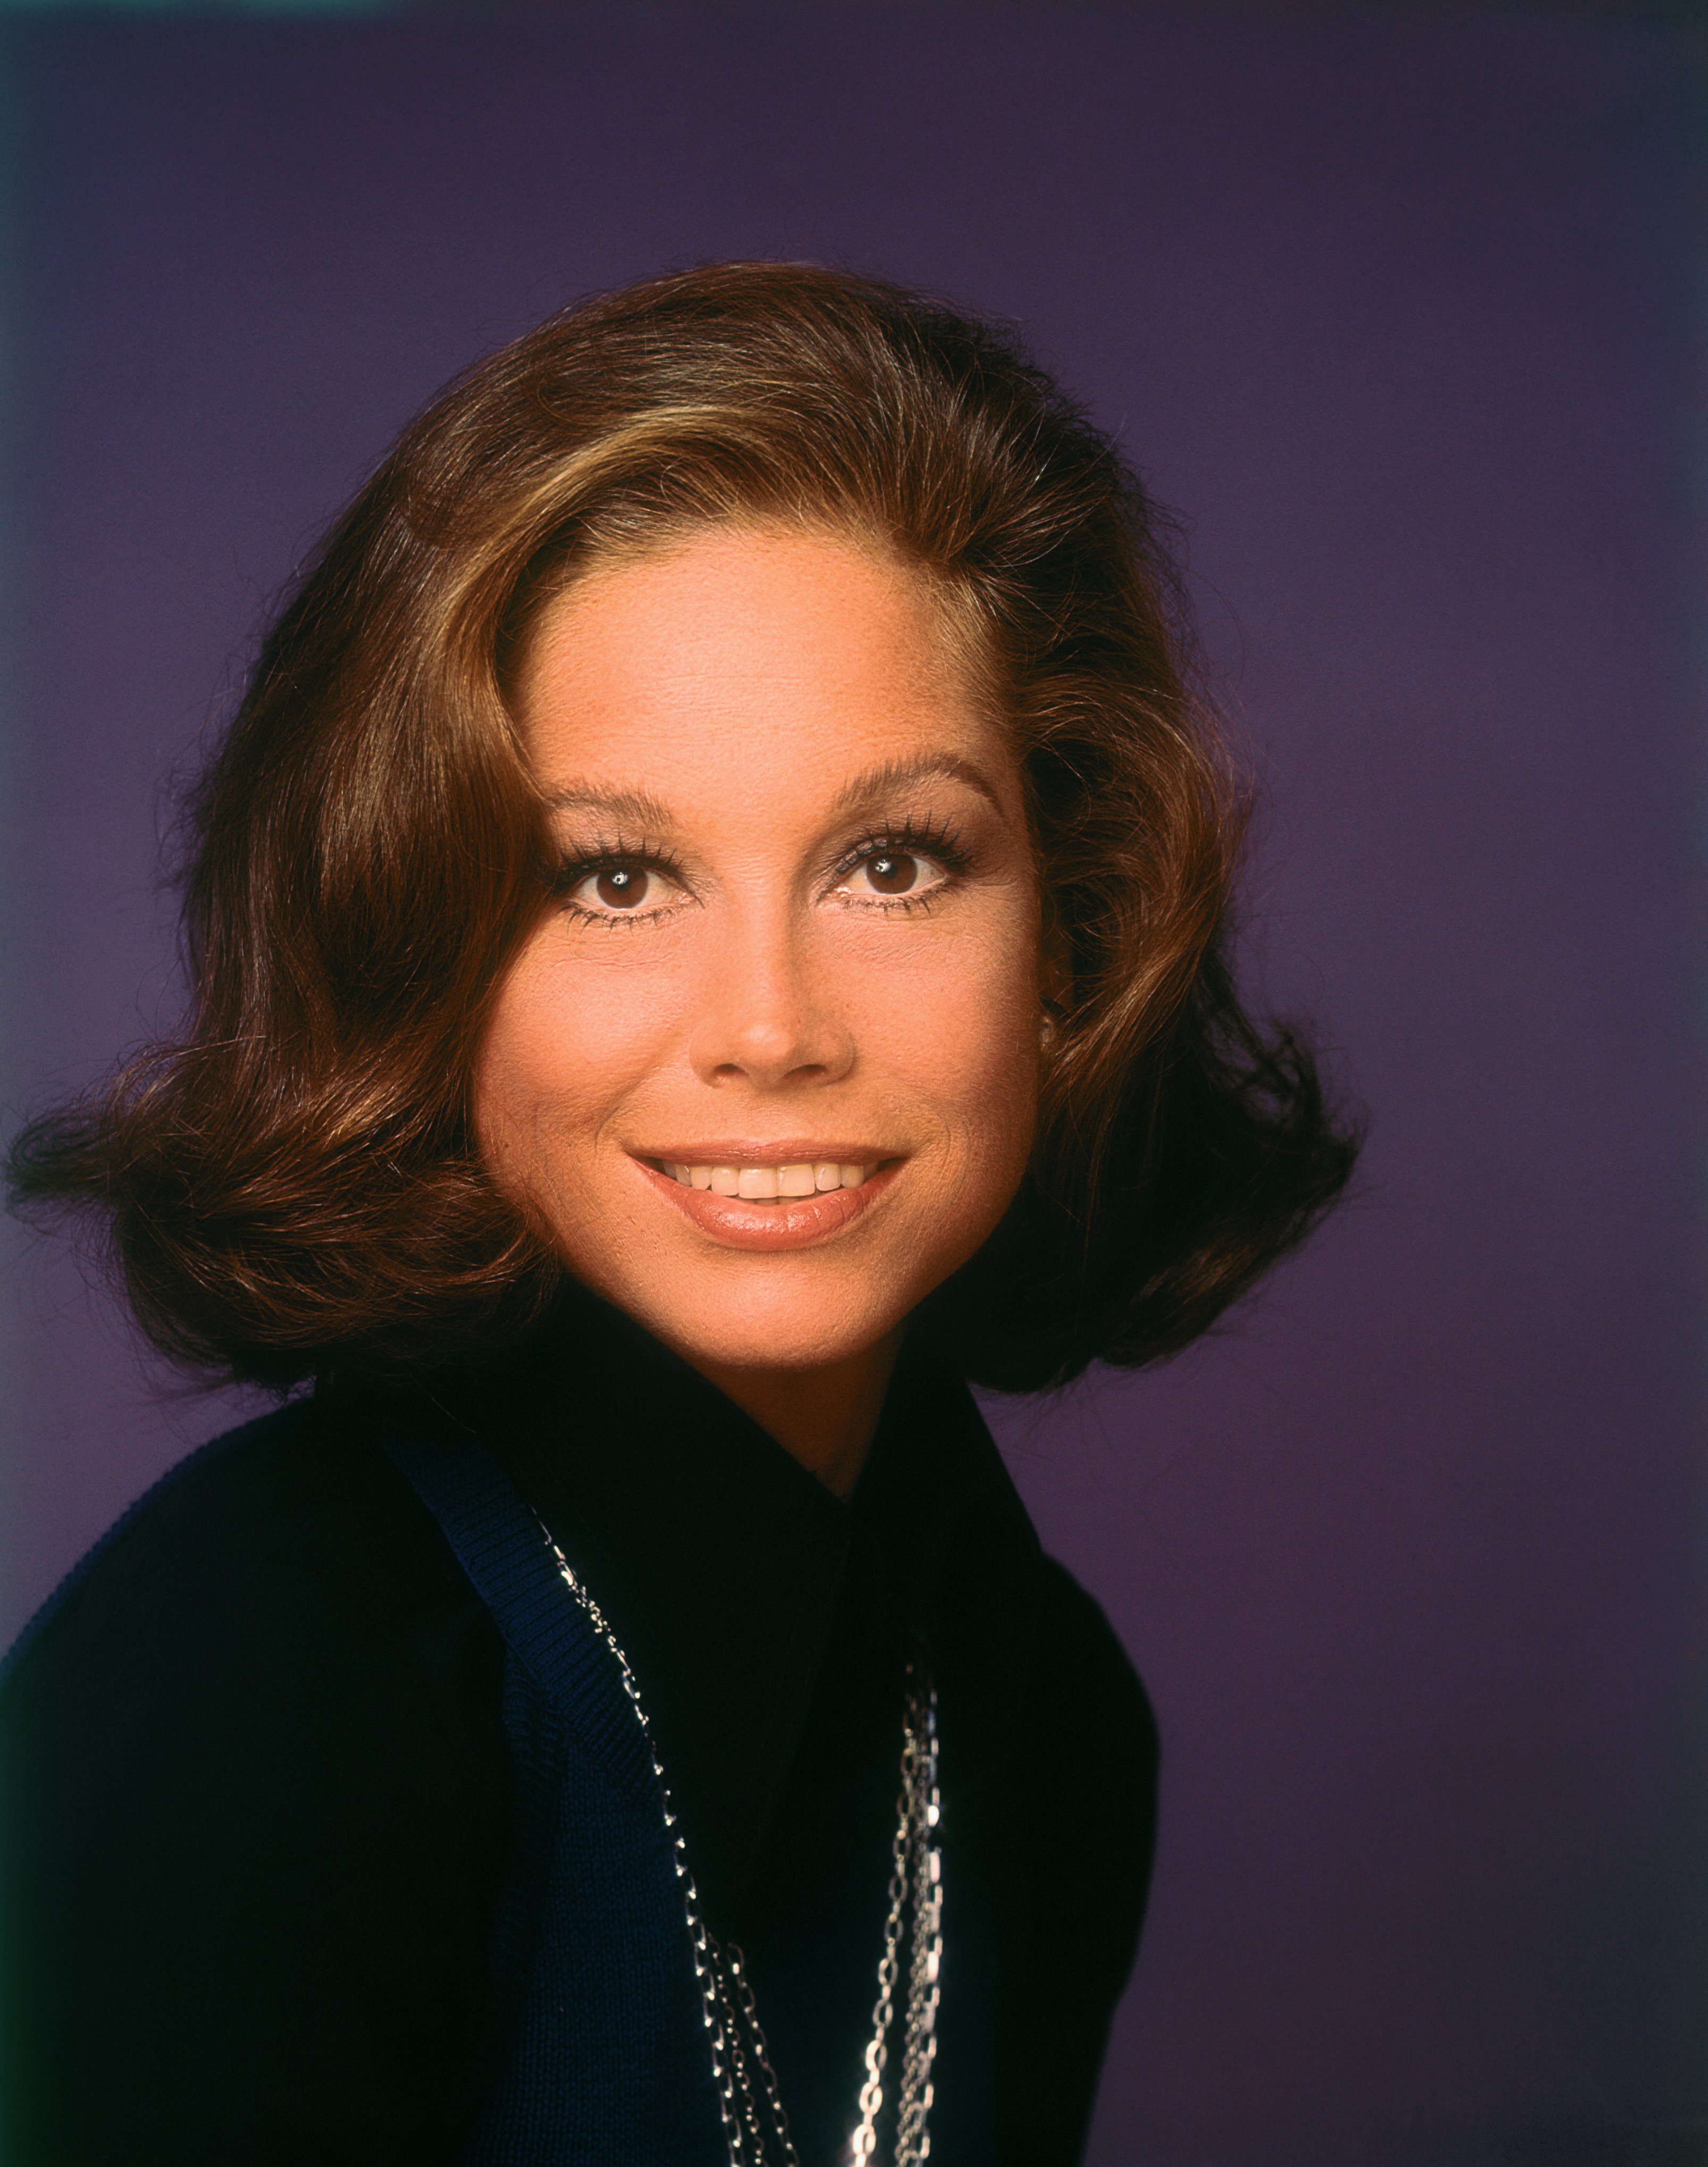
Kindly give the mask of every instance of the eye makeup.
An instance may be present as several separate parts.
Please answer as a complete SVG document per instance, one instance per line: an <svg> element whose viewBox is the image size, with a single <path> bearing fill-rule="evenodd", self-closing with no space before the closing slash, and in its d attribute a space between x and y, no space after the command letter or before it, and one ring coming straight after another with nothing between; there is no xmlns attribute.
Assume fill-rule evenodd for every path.
<svg viewBox="0 0 1708 2167"><path fill-rule="evenodd" d="M924 909L958 885L972 864L972 855L962 841L960 831L942 822L907 820L868 830L844 853L832 877L832 893L842 895L849 907L909 910ZM916 865L934 867L941 877L916 889L909 866ZM871 885L870 893L852 895L844 884L864 869Z"/></svg>
<svg viewBox="0 0 1708 2167"><path fill-rule="evenodd" d="M957 826L929 816L873 824L853 839L830 864L822 893L839 896L847 908L910 910L923 909L959 884L972 866L974 855ZM685 900L698 900L677 856L653 842L629 843L615 834L565 848L550 882L553 895L570 914L584 922L633 925L655 919ZM851 894L843 884L866 868L871 892ZM916 888L909 862L933 870L939 877Z"/></svg>
<svg viewBox="0 0 1708 2167"><path fill-rule="evenodd" d="M864 831L847 849L836 864L833 879L843 878L857 866L883 852L928 857L954 877L965 873L970 866L973 854L964 840L960 830L944 820L908 819L897 823L880 824Z"/></svg>

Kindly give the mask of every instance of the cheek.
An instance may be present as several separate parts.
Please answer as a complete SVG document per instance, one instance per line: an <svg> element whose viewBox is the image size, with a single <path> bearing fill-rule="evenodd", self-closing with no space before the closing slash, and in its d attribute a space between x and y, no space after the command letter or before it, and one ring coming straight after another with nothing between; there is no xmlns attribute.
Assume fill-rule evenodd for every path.
<svg viewBox="0 0 1708 2167"><path fill-rule="evenodd" d="M574 1156L578 1143L591 1144L602 1122L634 1086L656 1068L670 1026L670 1004L646 974L564 958L547 927L523 951L497 997L479 1060L475 1089L476 1124L483 1152L495 1172L525 1179Z"/></svg>
<svg viewBox="0 0 1708 2167"><path fill-rule="evenodd" d="M964 934L912 976L902 999L890 1002L868 1019L868 1042L888 1075L933 1104L958 1156L970 1168L987 1168L991 1179L1017 1179L1031 1147L1038 1091L1039 1006L1036 945L1024 923Z"/></svg>

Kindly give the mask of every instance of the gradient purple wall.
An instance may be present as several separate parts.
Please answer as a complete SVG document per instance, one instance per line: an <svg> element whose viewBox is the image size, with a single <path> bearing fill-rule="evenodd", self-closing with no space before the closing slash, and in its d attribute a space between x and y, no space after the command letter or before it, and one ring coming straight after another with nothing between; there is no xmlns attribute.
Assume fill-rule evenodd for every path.
<svg viewBox="0 0 1708 2167"><path fill-rule="evenodd" d="M5 38L13 157L8 916L10 1110L93 1073L172 1002L168 904L156 881L162 779L218 715L269 594L404 417L458 363L575 292L712 254L811 255L885 270L1014 316L1192 521L1192 566L1224 688L1266 781L1250 970L1282 1006L1314 1015L1372 1132L1360 1196L1225 1333L1159 1375L1094 1380L1057 1406L991 1410L1043 1533L1107 1604L1150 1683L1166 1735L1165 1815L1151 1928L1116 2036L1092 2157L1099 2167L1440 2167L1708 2159L1703 1984L1700 1381L1687 901L1701 777L1689 704L1684 44L1665 24L1591 12L1099 8L455 12L369 23L13 19ZM145 1383L108 1311L61 1253L14 1242L6 1274L11 1625L142 1483L226 1414Z"/></svg>

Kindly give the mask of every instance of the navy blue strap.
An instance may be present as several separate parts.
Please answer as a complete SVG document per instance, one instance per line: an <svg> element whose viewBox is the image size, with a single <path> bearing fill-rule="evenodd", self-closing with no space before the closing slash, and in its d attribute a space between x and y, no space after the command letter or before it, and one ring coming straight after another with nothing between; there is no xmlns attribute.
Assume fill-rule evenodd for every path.
<svg viewBox="0 0 1708 2167"><path fill-rule="evenodd" d="M509 2042L496 2085L458 2159L463 2167L723 2167L727 2157L680 1889L649 1749L612 1655L564 1582L546 1532L496 1456L479 1438L391 1428L378 1440L434 1517L507 1642L503 1714L518 1779L512 1867L494 1921L499 2014Z"/></svg>
<svg viewBox="0 0 1708 2167"><path fill-rule="evenodd" d="M601 1772L628 1798L651 1796L657 1784L649 1751L612 1657L564 1582L546 1531L495 1455L475 1437L404 1432L391 1427L378 1441L432 1513L472 1585L489 1608L510 1649Z"/></svg>

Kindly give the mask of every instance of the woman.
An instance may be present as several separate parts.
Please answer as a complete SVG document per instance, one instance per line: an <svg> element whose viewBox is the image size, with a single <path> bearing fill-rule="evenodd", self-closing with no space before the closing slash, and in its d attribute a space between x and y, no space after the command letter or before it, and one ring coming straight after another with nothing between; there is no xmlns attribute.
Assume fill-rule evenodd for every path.
<svg viewBox="0 0 1708 2167"><path fill-rule="evenodd" d="M1041 2167L1080 2157L1109 2017L1134 1952L1150 1853L1155 1744L1140 1687L1096 1606L1039 1550L965 1385L1028 1391L1183 1348L1311 1225L1350 1169L1304 1050L1241 1015L1221 949L1239 824L1225 764L1183 675L1175 593L1144 497L1114 450L998 331L892 288L810 268L732 263L647 284L568 312L474 367L411 427L337 527L272 633L201 797L186 908L195 1004L183 1041L146 1053L98 1101L36 1123L13 1152L18 1194L107 1213L134 1308L156 1343L200 1371L280 1387L281 1410L197 1454L120 1523L25 1635L8 1676L15 2157L41 2161L959 2161Z"/></svg>

